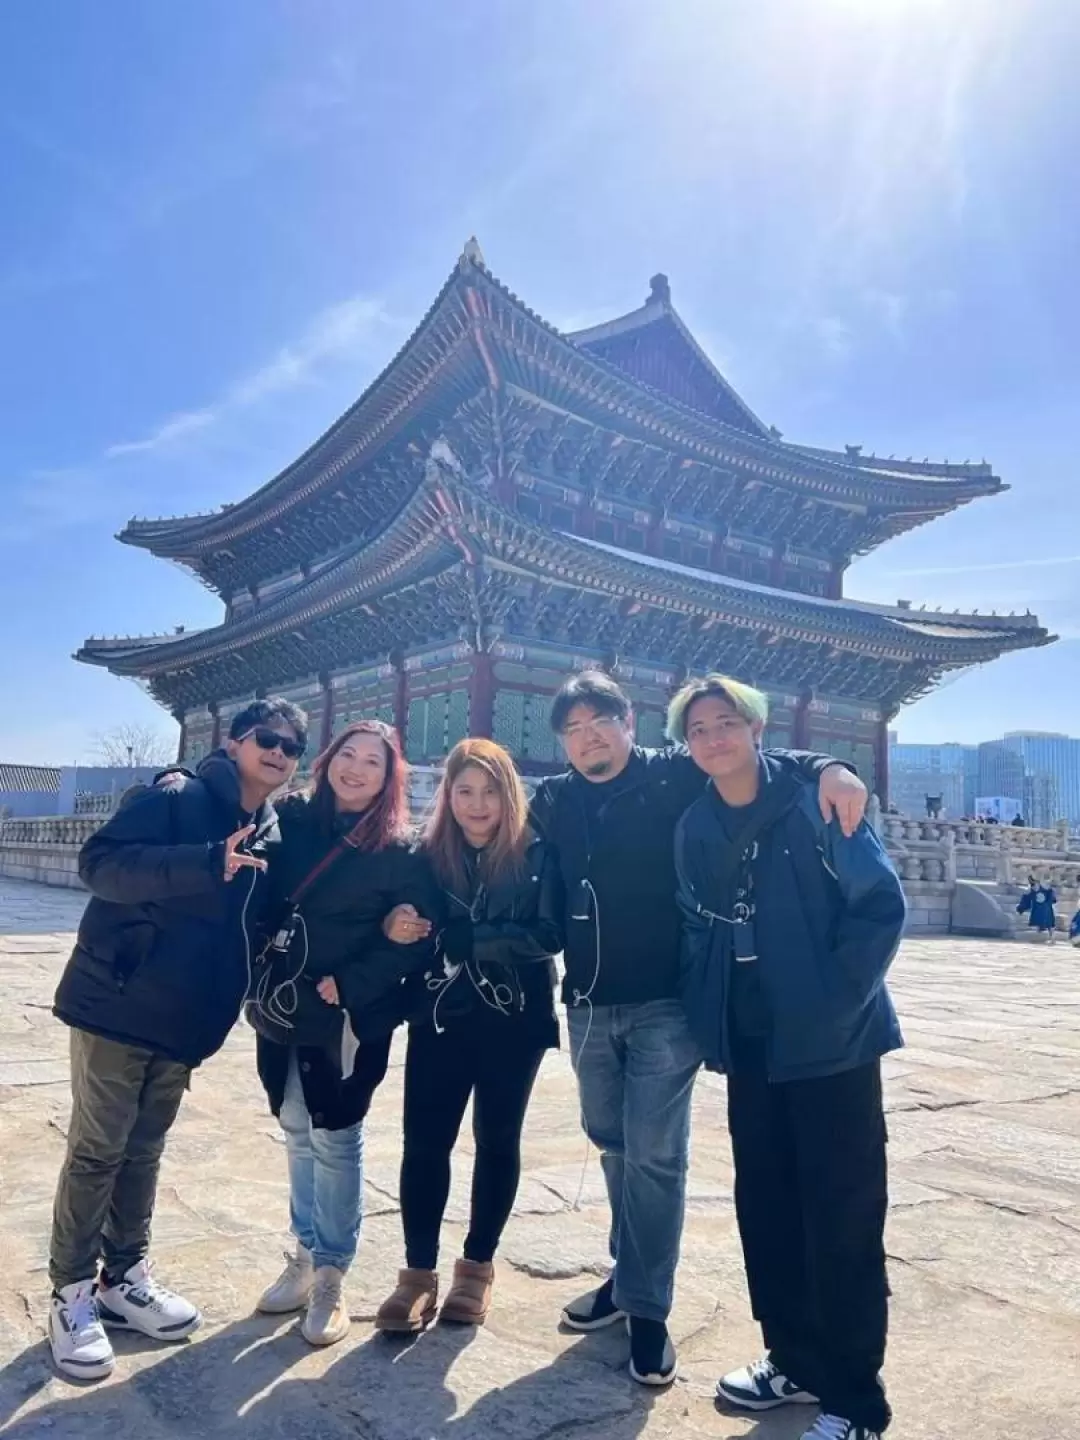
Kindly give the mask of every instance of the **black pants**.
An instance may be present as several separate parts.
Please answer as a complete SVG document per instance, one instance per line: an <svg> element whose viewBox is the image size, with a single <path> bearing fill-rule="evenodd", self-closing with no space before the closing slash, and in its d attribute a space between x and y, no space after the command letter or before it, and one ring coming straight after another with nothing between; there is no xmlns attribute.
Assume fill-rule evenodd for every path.
<svg viewBox="0 0 1080 1440"><path fill-rule="evenodd" d="M823 1409L880 1433L892 1418L880 1379L886 1346L888 1289L883 1235L887 1209L886 1137L879 1062L820 1079L771 1084L767 1080L763 1044L744 1042L737 1047L728 1083L728 1109L735 1168L735 1202L752 1305L774 1364L789 1379L820 1397Z"/></svg>
<svg viewBox="0 0 1080 1440"><path fill-rule="evenodd" d="M73 1028L70 1033L71 1080L73 1101L66 1156L59 1179L54 1206L49 1265L51 1283L58 1290L77 1282L95 1279L102 1257L110 1280L117 1281L147 1256L161 1158L168 1132L175 1119L190 1079L190 1069L142 1048L114 1042Z"/></svg>
<svg viewBox="0 0 1080 1440"><path fill-rule="evenodd" d="M439 1246L439 1237L450 1185L450 1158L471 1093L475 1149L469 1229L464 1248L465 1258L483 1263L492 1260L513 1205L521 1173L520 1141L524 1117L544 1049L510 1017L465 1016L448 1021L444 1034L438 1034L431 1023L410 1027L405 1072L404 1150L400 1186L407 1264L415 1268L435 1269Z"/></svg>

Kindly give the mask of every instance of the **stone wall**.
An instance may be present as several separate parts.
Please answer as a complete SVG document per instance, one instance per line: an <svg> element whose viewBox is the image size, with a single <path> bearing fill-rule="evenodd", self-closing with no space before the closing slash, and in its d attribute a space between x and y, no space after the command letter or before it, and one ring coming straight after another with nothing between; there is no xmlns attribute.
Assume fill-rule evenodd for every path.
<svg viewBox="0 0 1080 1440"><path fill-rule="evenodd" d="M959 925L968 930L977 915L977 933L1025 935L1025 921L1014 910L1031 872L1058 890L1060 926L1066 926L1077 906L1080 877L1080 851L1071 850L1066 827L1044 830L982 825L968 822L874 815L874 823L899 872L909 903L908 933L918 936L945 933ZM98 816L0 820L0 875L52 885L78 888L77 859L79 848L102 821ZM413 815L419 819L429 811L440 773L435 767L416 766L411 769L410 801Z"/></svg>
<svg viewBox="0 0 1080 1440"><path fill-rule="evenodd" d="M29 819L17 818L0 822L0 876L69 888L82 888L77 871L77 860L80 847L101 823L100 817L80 816L76 817L45 817Z"/></svg>

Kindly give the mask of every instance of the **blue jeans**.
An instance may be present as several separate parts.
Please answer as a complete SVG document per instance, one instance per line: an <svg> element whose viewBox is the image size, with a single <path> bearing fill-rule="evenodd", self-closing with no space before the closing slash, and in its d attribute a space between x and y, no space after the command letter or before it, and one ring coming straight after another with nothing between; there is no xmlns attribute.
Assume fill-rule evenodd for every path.
<svg viewBox="0 0 1080 1440"><path fill-rule="evenodd" d="M285 1134L289 1167L291 1232L311 1254L316 1267L330 1266L346 1272L356 1254L362 1218L363 1144L362 1123L334 1131L314 1127L303 1094L294 1051L290 1056L288 1079L279 1121Z"/></svg>
<svg viewBox="0 0 1080 1440"><path fill-rule="evenodd" d="M596 1007L590 1016L588 1005L567 1008L571 1056L578 1082L583 1124L589 1138L599 1149L611 1208L610 1252L614 1263L614 1302L630 1315L664 1322L670 1313L684 1217L692 1089L701 1058L678 1000L662 1000L633 1005Z"/></svg>

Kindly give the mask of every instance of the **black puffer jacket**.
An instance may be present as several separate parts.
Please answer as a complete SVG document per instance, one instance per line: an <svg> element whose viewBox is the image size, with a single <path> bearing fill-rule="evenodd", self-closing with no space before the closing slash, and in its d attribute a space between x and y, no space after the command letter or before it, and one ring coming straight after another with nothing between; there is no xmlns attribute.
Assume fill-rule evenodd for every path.
<svg viewBox="0 0 1080 1440"><path fill-rule="evenodd" d="M258 1068L274 1114L279 1113L284 1096L291 1047L297 1049L306 1103L317 1124L332 1130L359 1120L360 1089L342 1080L342 1012L321 999L315 987L320 979L333 976L353 1032L361 1048L384 1042L405 1014L404 977L431 962L433 941L401 946L385 938L381 922L396 905L410 903L425 917L435 918L441 898L427 862L401 840L374 854L347 847L301 897L300 916L286 960L275 962L268 982L261 961L255 967L256 986L262 980L263 1006L247 1005L247 1015L257 1032ZM267 937L291 910L289 898L309 873L355 823L355 817L342 817L329 834L317 809L305 796L293 796L279 804L280 843L270 868L271 900L266 913ZM295 986L278 993L285 1007L267 1004L276 987L296 976ZM277 1023L271 1016L286 1014L288 1024Z"/></svg>
<svg viewBox="0 0 1080 1440"><path fill-rule="evenodd" d="M200 765L197 776L174 769L157 785L132 796L82 847L78 873L92 895L83 915L75 948L57 988L53 1012L68 1025L120 1042L140 1046L187 1065L196 1066L220 1048L238 1016L247 984L249 946L267 891L266 879L254 868L245 868L228 884L224 878L224 840L253 818L241 809L239 774L224 752L215 752ZM276 848L279 834L274 808L266 804L256 815L252 850L265 856Z"/></svg>
<svg viewBox="0 0 1080 1440"><path fill-rule="evenodd" d="M559 1037L553 994L556 977L553 956L562 950L562 918L565 908L561 879L554 855L541 839L531 838L521 875L489 886L482 883L477 856L468 852L469 892L460 894L451 887L442 889L436 962L410 979L410 1021L416 1024L434 1024L441 1029L477 1017L502 1019L520 1027L528 1042L558 1047Z"/></svg>

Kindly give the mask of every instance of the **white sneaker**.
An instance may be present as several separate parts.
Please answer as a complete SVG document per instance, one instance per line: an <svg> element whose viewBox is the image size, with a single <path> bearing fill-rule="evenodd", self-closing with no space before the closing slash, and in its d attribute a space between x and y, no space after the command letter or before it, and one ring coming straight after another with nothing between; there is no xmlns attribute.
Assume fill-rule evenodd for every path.
<svg viewBox="0 0 1080 1440"><path fill-rule="evenodd" d="M303 1246L298 1243L296 1253L284 1252L286 1267L276 1281L264 1291L256 1306L258 1312L266 1314L285 1314L304 1309L310 1300L315 1274L311 1253Z"/></svg>
<svg viewBox="0 0 1080 1440"><path fill-rule="evenodd" d="M818 1404L817 1397L802 1389L780 1372L768 1356L724 1376L717 1382L716 1391L718 1397L739 1408L754 1412L762 1412L790 1404Z"/></svg>
<svg viewBox="0 0 1080 1440"><path fill-rule="evenodd" d="M48 1331L54 1363L60 1372L70 1377L85 1380L96 1380L108 1376L115 1367L115 1356L100 1319L94 1281L88 1280L72 1284L53 1293L50 1303Z"/></svg>
<svg viewBox="0 0 1080 1440"><path fill-rule="evenodd" d="M326 1346L339 1342L348 1334L351 1323L349 1312L342 1295L344 1273L333 1267L319 1267L315 1272L311 1297L301 1330L304 1339L313 1345Z"/></svg>
<svg viewBox="0 0 1080 1440"><path fill-rule="evenodd" d="M880 1433L855 1424L849 1420L830 1414L821 1414L810 1429L803 1434L802 1440L882 1440Z"/></svg>
<svg viewBox="0 0 1080 1440"><path fill-rule="evenodd" d="M119 1284L99 1290L98 1303L102 1321L107 1327L139 1331L155 1339L166 1341L181 1341L200 1327L203 1319L198 1309L188 1301L158 1283L154 1278L150 1263L145 1260L130 1269Z"/></svg>

